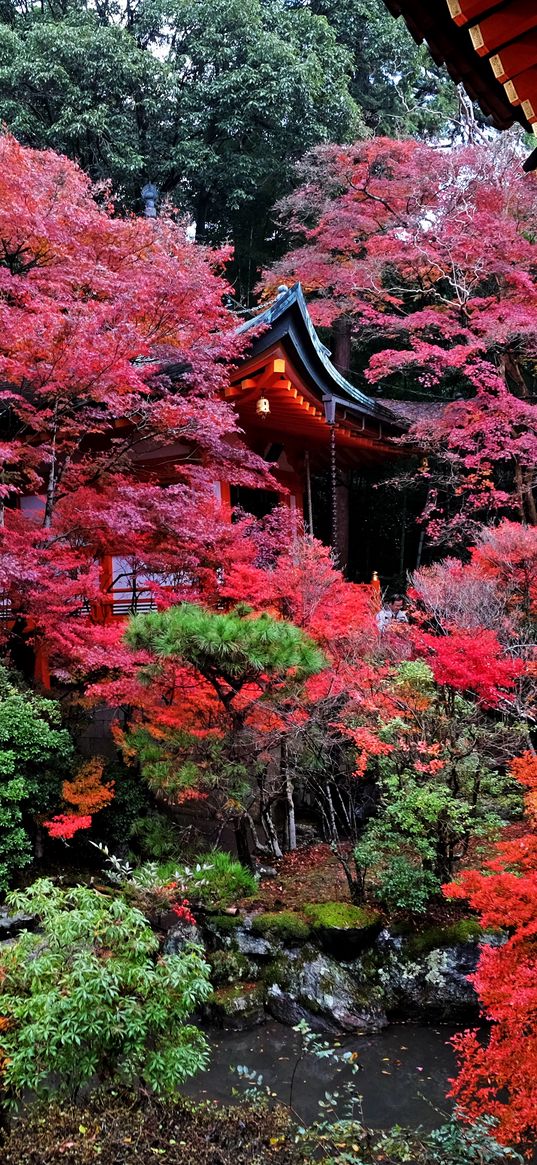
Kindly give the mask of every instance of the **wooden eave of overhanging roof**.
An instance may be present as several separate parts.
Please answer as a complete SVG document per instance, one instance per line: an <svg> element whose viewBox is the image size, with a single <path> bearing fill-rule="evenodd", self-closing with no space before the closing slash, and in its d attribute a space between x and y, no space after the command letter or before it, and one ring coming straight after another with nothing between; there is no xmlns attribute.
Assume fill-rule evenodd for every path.
<svg viewBox="0 0 537 1165"><path fill-rule="evenodd" d="M508 129L515 121L537 133L537 0L383 0L394 16L402 16L417 43L425 41L435 61L445 65L454 82L463 84L470 97L477 102L498 129Z"/></svg>
<svg viewBox="0 0 537 1165"><path fill-rule="evenodd" d="M243 426L249 431L269 427L270 431L301 439L308 443L326 444L331 421L335 424L339 445L376 447L379 452L395 451L388 439L401 436L407 426L405 421L349 383L333 365L327 348L321 343L309 315L301 288L298 284L279 295L272 305L240 328L241 333L255 330L250 349L232 380L227 396L235 401ZM266 396L270 405L269 423L259 419L256 407L260 396Z"/></svg>

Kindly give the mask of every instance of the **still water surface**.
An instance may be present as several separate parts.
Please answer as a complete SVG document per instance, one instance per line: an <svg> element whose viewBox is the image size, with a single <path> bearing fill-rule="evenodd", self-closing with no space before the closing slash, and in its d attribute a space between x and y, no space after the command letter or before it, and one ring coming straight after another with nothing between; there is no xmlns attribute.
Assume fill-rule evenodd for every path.
<svg viewBox="0 0 537 1165"><path fill-rule="evenodd" d="M356 1090L362 1096L364 1120L371 1127L387 1127L398 1123L411 1128L422 1126L429 1129L443 1123L451 1107L445 1096L455 1069L455 1060L449 1041L457 1029L450 1026L409 1025L390 1025L382 1034L341 1039L341 1050L358 1052L361 1071L354 1077ZM290 1080L299 1049L299 1037L290 1029L275 1022L248 1032L211 1033L210 1040L212 1049L211 1066L191 1083L189 1090L195 1097L229 1101L232 1097L232 1089L239 1087L237 1076L230 1071L230 1065L242 1064L262 1075L264 1081L285 1103L289 1102ZM324 1093L339 1087L349 1072L330 1061L308 1057L299 1066L295 1080L293 1106L302 1121L307 1124L319 1116L317 1106Z"/></svg>

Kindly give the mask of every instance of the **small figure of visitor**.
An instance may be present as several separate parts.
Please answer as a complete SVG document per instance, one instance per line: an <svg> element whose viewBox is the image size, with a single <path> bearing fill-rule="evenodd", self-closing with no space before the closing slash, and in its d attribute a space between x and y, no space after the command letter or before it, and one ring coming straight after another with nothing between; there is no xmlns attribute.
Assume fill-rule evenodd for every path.
<svg viewBox="0 0 537 1165"><path fill-rule="evenodd" d="M385 603L376 615L376 621L379 631L382 632L395 623L408 623L408 617L405 608L405 599L403 595L397 594Z"/></svg>

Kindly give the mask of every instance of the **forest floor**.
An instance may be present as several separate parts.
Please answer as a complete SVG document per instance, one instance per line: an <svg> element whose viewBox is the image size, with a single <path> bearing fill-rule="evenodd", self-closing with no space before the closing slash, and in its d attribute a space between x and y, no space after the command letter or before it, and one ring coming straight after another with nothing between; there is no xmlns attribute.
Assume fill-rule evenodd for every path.
<svg viewBox="0 0 537 1165"><path fill-rule="evenodd" d="M265 911L277 911L286 909L299 910L307 903L319 903L333 901L350 901L348 886L341 864L334 855L327 844L320 843L300 848L272 864L277 875L261 879L258 892L255 896L240 903L241 907L258 907Z"/></svg>

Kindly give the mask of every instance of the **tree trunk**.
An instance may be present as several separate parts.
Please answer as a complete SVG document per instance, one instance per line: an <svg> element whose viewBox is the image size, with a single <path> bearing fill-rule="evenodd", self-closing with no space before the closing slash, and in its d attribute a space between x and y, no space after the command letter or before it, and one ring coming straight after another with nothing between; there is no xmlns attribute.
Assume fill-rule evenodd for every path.
<svg viewBox="0 0 537 1165"><path fill-rule="evenodd" d="M234 826L235 830L235 840L238 858L242 865L251 870L255 868L249 842L247 820L243 815L235 820Z"/></svg>
<svg viewBox="0 0 537 1165"><path fill-rule="evenodd" d="M283 857L283 853L278 838L276 829L270 811L270 807L266 806L261 810L261 821L271 848L272 854L275 859L279 859Z"/></svg>
<svg viewBox="0 0 537 1165"><path fill-rule="evenodd" d="M296 833L296 824L294 800L294 789L289 769L287 741L283 740L281 747L281 764L282 786L285 790L287 818L286 819L287 849L291 852L295 850L297 846Z"/></svg>
<svg viewBox="0 0 537 1165"><path fill-rule="evenodd" d="M204 190L200 190L197 195L195 209L196 238L196 242L201 243L205 242L207 223L208 193Z"/></svg>
<svg viewBox="0 0 537 1165"><path fill-rule="evenodd" d="M345 376L350 370L351 355L352 324L351 319L347 316L340 316L334 321L333 336L333 362L338 370Z"/></svg>

